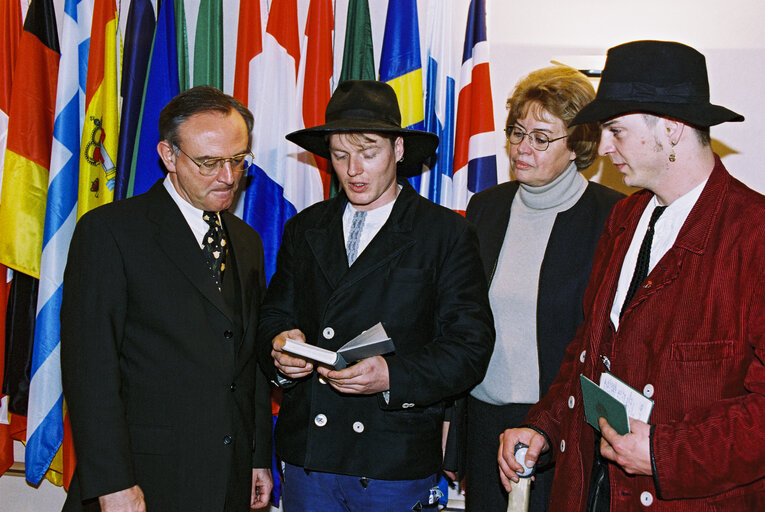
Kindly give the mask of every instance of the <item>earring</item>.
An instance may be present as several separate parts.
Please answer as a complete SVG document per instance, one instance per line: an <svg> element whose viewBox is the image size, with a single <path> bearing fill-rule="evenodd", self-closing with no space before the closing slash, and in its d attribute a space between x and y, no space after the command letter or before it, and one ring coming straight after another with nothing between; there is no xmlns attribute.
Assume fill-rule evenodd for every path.
<svg viewBox="0 0 765 512"><path fill-rule="evenodd" d="M672 148L668 158L670 162L675 162L676 160L676 155L674 149L675 145L676 147L677 142L671 141L670 142Z"/></svg>
<svg viewBox="0 0 765 512"><path fill-rule="evenodd" d="M402 155L400 159L399 158L398 163L403 163L404 159L404 156Z"/></svg>

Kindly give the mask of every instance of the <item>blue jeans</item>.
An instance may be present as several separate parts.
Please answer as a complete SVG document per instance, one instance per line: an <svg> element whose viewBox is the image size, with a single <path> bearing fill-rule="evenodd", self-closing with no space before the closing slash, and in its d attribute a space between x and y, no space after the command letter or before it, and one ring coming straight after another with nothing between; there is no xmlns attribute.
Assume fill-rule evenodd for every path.
<svg viewBox="0 0 765 512"><path fill-rule="evenodd" d="M437 474L418 480L405 480L395 481L364 479L360 477L318 472L307 472L301 467L285 464L283 487L284 491L283 502L285 512L391 512L436 511L438 503L438 491L430 491L438 485Z"/></svg>

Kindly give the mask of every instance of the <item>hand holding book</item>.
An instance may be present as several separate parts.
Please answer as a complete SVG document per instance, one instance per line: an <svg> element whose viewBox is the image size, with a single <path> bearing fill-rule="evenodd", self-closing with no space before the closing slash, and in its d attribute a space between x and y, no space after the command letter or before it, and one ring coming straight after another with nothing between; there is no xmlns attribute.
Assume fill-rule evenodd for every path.
<svg viewBox="0 0 765 512"><path fill-rule="evenodd" d="M395 351L395 346L380 322L364 331L344 345L336 352L313 345L290 339L286 339L284 345L281 350L313 361L336 370L340 370L357 361L371 357Z"/></svg>
<svg viewBox="0 0 765 512"><path fill-rule="evenodd" d="M271 355L274 360L274 364L278 371L285 377L292 379L299 379L310 375L314 369L313 363L302 357L293 355L282 350L288 338L294 343L305 344L305 335L298 329L293 329L279 333L272 341L272 348Z"/></svg>

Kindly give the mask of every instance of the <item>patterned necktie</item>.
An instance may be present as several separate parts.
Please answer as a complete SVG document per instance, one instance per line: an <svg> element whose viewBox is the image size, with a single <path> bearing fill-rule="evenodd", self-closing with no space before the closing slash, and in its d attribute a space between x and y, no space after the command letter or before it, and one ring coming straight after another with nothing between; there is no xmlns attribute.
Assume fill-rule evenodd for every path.
<svg viewBox="0 0 765 512"><path fill-rule="evenodd" d="M348 261L350 267L358 256L358 247L367 211L355 211L352 221L346 249Z"/></svg>
<svg viewBox="0 0 765 512"><path fill-rule="evenodd" d="M637 290L639 286L643 283L648 274L652 242L654 231L654 226L661 215L667 206L656 206L652 213L646 233L640 247L634 273L620 313L620 319Z"/></svg>
<svg viewBox="0 0 765 512"><path fill-rule="evenodd" d="M203 218L210 227L203 239L203 251L207 260L209 268L212 272L219 290L221 290L222 276L225 269L226 249L227 242L224 236L223 230L217 212L205 211L203 214Z"/></svg>

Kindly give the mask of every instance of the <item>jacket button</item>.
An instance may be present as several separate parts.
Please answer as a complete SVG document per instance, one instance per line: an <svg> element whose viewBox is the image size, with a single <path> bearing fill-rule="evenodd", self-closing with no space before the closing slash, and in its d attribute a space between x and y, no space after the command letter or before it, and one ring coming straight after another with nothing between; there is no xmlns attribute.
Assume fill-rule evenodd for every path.
<svg viewBox="0 0 765 512"><path fill-rule="evenodd" d="M640 498L641 504L647 507L653 504L653 497L651 493L647 491L645 491L640 494Z"/></svg>
<svg viewBox="0 0 765 512"><path fill-rule="evenodd" d="M233 392L236 391L237 387L236 383L232 383L230 386L230 390Z"/></svg>
<svg viewBox="0 0 765 512"><path fill-rule="evenodd" d="M232 442L232 438L230 435L226 435L223 440L224 445L230 445Z"/></svg>
<svg viewBox="0 0 765 512"><path fill-rule="evenodd" d="M649 383L648 385L647 383L643 389L643 393L645 397L650 398L654 395L654 389L653 385Z"/></svg>
<svg viewBox="0 0 765 512"><path fill-rule="evenodd" d="M314 422L316 426L321 427L325 426L327 423L327 419L326 415L322 414L319 414L315 416Z"/></svg>
<svg viewBox="0 0 765 512"><path fill-rule="evenodd" d="M327 384L326 378L325 380L322 376L319 376L318 379L319 383L322 384Z"/></svg>
<svg viewBox="0 0 765 512"><path fill-rule="evenodd" d="M561 440L560 445L560 450L562 453L565 452L565 440Z"/></svg>
<svg viewBox="0 0 765 512"><path fill-rule="evenodd" d="M583 350L580 355L579 358L580 362L583 363L585 362L586 352L586 350Z"/></svg>
<svg viewBox="0 0 765 512"><path fill-rule="evenodd" d="M334 329L330 327L326 327L323 331L322 333L324 338L328 340L332 339L333 338L335 334Z"/></svg>
<svg viewBox="0 0 765 512"><path fill-rule="evenodd" d="M572 409L574 408L575 404L575 400L574 396L570 396L568 399L568 407Z"/></svg>
<svg viewBox="0 0 765 512"><path fill-rule="evenodd" d="M226 330L224 333L224 337L227 339L229 339L233 338L233 332L230 330Z"/></svg>
<svg viewBox="0 0 765 512"><path fill-rule="evenodd" d="M361 422L357 421L353 423L353 430L357 433L363 433L363 432L365 428L364 424Z"/></svg>

